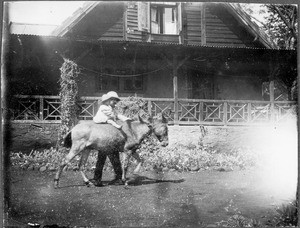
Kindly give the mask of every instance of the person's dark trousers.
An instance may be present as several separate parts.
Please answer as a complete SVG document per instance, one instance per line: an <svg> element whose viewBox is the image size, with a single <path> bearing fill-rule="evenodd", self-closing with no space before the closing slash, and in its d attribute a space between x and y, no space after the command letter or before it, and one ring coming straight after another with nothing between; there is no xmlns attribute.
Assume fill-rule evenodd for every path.
<svg viewBox="0 0 300 228"><path fill-rule="evenodd" d="M116 153L112 153L108 155L110 161L113 167L115 174L115 180L121 180L122 178L122 169L120 159L119 152L114 152Z"/></svg>
<svg viewBox="0 0 300 228"><path fill-rule="evenodd" d="M105 153L98 152L98 157L94 174L94 181L96 186L101 186L102 184L101 179L102 181L102 178L103 170L106 159L107 155L108 156L113 167L115 174L115 180L121 180L122 178L122 171L120 159L119 154L119 152L116 152L108 154L108 155Z"/></svg>
<svg viewBox="0 0 300 228"><path fill-rule="evenodd" d="M101 184L103 170L107 155L104 153L98 152L98 158L96 164L96 165L94 173L94 181L100 184Z"/></svg>

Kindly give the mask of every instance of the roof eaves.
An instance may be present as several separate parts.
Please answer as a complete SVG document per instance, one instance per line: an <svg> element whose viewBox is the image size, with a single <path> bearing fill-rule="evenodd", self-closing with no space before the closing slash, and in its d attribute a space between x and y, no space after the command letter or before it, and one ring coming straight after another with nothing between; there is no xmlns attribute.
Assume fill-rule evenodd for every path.
<svg viewBox="0 0 300 228"><path fill-rule="evenodd" d="M283 51L280 49L270 49L266 48L246 47L226 46L214 46L204 45L186 44L172 43L152 42L135 41L115 40L107 40L87 39L82 39L65 37L49 36L29 35L24 34L18 35L20 34L13 34L16 36L30 37L34 37L38 38L39 37L47 39L66 40L77 42L84 42L98 44L118 44L122 43L131 44L137 44L143 46L155 46L153 45L160 46L168 46L173 47L175 46L180 47L203 48L207 48L228 49L239 49L244 50L242 49L249 50L266 50ZM292 51L294 50L290 50L288 51Z"/></svg>
<svg viewBox="0 0 300 228"><path fill-rule="evenodd" d="M269 38L267 34L260 30L259 26L254 22L251 19L243 9L236 3L224 3L225 7L232 12L232 15L238 19L255 37L257 37L266 48L277 49L278 49L278 46Z"/></svg>
<svg viewBox="0 0 300 228"><path fill-rule="evenodd" d="M43 36L47 36L51 34L51 33L57 26L58 25L46 24L32 24L16 22L10 22L9 26L9 30L10 34L22 34Z"/></svg>
<svg viewBox="0 0 300 228"><path fill-rule="evenodd" d="M54 36L63 36L72 28L83 18L92 10L100 3L98 2L86 2L84 6L73 13L73 15L66 19L62 24L63 25L56 27L58 28L54 30L51 35Z"/></svg>

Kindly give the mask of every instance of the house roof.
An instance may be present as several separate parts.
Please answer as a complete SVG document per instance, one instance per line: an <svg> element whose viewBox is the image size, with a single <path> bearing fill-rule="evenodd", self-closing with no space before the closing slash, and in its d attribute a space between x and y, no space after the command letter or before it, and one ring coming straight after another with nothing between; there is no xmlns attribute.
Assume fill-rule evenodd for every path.
<svg viewBox="0 0 300 228"><path fill-rule="evenodd" d="M255 39L259 39L261 43L262 43L268 48L278 49L278 47L275 42L271 40L269 36L259 28L259 27L256 23L252 21L250 17L242 8L239 3L224 3L225 6L232 15L251 33L257 38Z"/></svg>
<svg viewBox="0 0 300 228"><path fill-rule="evenodd" d="M277 45L271 40L265 32L261 31L259 27L256 23L252 21L250 17L241 7L238 3L222 3L228 11L230 13L236 18L245 29L255 36L255 39L259 40L266 48L274 49L278 49ZM83 18L101 2L86 2L83 7L74 12L72 16L66 19L62 24L62 25L57 27L50 35L57 36L63 36L69 31Z"/></svg>
<svg viewBox="0 0 300 228"><path fill-rule="evenodd" d="M73 15L67 18L62 24L62 25L57 27L51 34L51 35L56 36L63 36L72 28L87 14L96 7L99 3L100 2L85 2L83 6L73 13Z"/></svg>
<svg viewBox="0 0 300 228"><path fill-rule="evenodd" d="M35 35L45 36L49 36L54 30L57 26L58 25L40 24L27 24L23 23L11 22L9 26L10 33L13 34Z"/></svg>

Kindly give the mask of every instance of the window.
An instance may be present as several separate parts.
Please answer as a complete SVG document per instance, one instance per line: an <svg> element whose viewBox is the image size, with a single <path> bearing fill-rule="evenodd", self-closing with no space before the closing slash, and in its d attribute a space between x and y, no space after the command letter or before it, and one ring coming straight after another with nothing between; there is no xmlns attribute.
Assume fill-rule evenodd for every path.
<svg viewBox="0 0 300 228"><path fill-rule="evenodd" d="M120 77L116 76L117 75L132 75L139 74L137 71L133 72L132 70L128 68L122 69L110 69L106 68L103 72L103 74L97 76L97 90L100 91L111 91L109 90L119 91L130 92L141 91L144 89L143 82L143 77L142 75L134 77L124 77L120 76ZM110 75L115 75L115 76L108 76Z"/></svg>
<svg viewBox="0 0 300 228"><path fill-rule="evenodd" d="M151 8L151 33L156 34L179 34L178 26L177 5L173 6L152 5Z"/></svg>
<svg viewBox="0 0 300 228"><path fill-rule="evenodd" d="M124 84L124 90L128 91L132 91L143 90L143 77L141 76L136 77L126 78Z"/></svg>
<svg viewBox="0 0 300 228"><path fill-rule="evenodd" d="M119 78L117 77L101 76L102 75L98 76L98 90L119 90Z"/></svg>
<svg viewBox="0 0 300 228"><path fill-rule="evenodd" d="M102 75L97 76L97 86L98 90L102 91L109 90L119 90L119 77L106 76L113 73L112 69L107 69L109 68L105 69Z"/></svg>
<svg viewBox="0 0 300 228"><path fill-rule="evenodd" d="M163 2L155 2L151 3L143 2L138 2L138 30L154 34L178 35L182 29L181 14L181 3Z"/></svg>

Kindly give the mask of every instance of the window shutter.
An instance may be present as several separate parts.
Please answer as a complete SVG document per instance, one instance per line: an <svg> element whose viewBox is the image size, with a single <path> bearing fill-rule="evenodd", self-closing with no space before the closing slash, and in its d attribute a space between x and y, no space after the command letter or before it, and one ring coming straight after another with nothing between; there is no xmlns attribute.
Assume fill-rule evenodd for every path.
<svg viewBox="0 0 300 228"><path fill-rule="evenodd" d="M177 24L178 28L177 26L179 35L182 30L182 3L178 3L178 8L177 6L178 10L177 13L178 11L178 22Z"/></svg>
<svg viewBox="0 0 300 228"><path fill-rule="evenodd" d="M142 31L150 32L150 3L148 2L138 2L138 28L141 32Z"/></svg>

